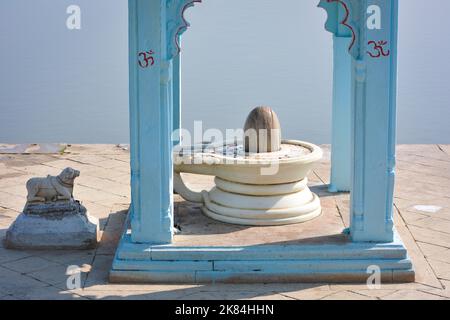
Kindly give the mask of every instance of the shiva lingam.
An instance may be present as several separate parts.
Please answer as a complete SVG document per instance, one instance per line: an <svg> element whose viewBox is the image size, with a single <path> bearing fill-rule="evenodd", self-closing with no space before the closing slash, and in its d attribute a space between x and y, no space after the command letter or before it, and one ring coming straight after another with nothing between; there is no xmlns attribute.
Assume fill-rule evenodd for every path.
<svg viewBox="0 0 450 320"><path fill-rule="evenodd" d="M322 158L324 152L317 146L307 142L292 140L281 140L281 132L279 120L274 111L267 107L259 107L250 112L245 125L245 137L243 143L226 143L202 145L186 148L181 147L174 153L174 190L186 200L203 204L202 211L206 216L219 221L232 224L256 226L271 226L301 223L318 217L321 213L321 204L318 196L311 192L307 185L309 174L314 164ZM195 192L188 188L182 180L181 173L186 173L215 176L215 186L209 191Z"/></svg>

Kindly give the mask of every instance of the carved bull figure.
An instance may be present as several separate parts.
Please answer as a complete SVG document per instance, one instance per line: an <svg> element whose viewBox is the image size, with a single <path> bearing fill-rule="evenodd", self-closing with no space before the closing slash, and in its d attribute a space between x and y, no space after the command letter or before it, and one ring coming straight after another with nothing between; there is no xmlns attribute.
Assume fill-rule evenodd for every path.
<svg viewBox="0 0 450 320"><path fill-rule="evenodd" d="M69 201L73 201L73 193L74 181L80 174L80 172L71 168L66 168L57 176L48 176L45 178L33 178L28 181L26 185L28 193L27 200L28 203L37 202L42 202Z"/></svg>

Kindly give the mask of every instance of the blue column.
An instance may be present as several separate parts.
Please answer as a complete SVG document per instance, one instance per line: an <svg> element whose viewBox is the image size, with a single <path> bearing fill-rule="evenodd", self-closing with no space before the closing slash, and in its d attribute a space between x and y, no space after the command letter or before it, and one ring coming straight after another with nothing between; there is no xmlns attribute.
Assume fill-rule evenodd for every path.
<svg viewBox="0 0 450 320"><path fill-rule="evenodd" d="M173 127L174 131L181 128L181 70L181 52L176 56L174 57L173 62ZM174 145L179 144L181 136L177 136L178 139L174 141ZM179 41L181 45L181 38Z"/></svg>
<svg viewBox="0 0 450 320"><path fill-rule="evenodd" d="M360 55L353 63L352 144L352 169L351 220L351 234L353 241L384 242L391 242L394 237L393 214L393 200L395 169L396 107L397 57L397 34L398 0L365 0L360 3L363 9L363 15L359 21L360 39ZM377 5L381 10L382 23L380 29L369 29L366 23L369 16L366 10L372 5Z"/></svg>
<svg viewBox="0 0 450 320"><path fill-rule="evenodd" d="M333 35L334 49L334 66L333 89L333 106L332 131L331 176L329 190L331 192L346 192L350 191L351 179L351 161L350 157L351 151L351 82L352 79L351 74L352 58L348 51L352 39L351 36L347 36Z"/></svg>
<svg viewBox="0 0 450 320"><path fill-rule="evenodd" d="M172 143L171 139L172 127L172 100L171 96L172 66L171 60L166 61L167 54L166 35L165 0L129 0L129 53L130 83L131 175L132 199L131 212L132 242L139 243L164 244L172 241L173 210L172 193Z"/></svg>

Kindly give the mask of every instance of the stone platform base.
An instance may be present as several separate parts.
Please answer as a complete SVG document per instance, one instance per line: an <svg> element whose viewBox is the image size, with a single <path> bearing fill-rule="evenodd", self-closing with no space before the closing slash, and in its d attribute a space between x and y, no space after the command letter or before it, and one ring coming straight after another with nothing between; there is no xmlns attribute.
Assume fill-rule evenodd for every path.
<svg viewBox="0 0 450 320"><path fill-rule="evenodd" d="M190 284L219 283L301 283L365 283L371 274L367 271L374 266L381 270L381 283L414 282L415 272L403 244L399 238L394 242L386 244L360 243L303 245L272 245L213 247L183 247L174 245L156 246L132 243L128 231L123 237L115 258L109 280L115 283L186 283Z"/></svg>
<svg viewBox="0 0 450 320"><path fill-rule="evenodd" d="M21 213L6 233L5 246L10 249L34 249L41 250L54 249L58 250L69 249L90 249L96 247L98 240L98 219L89 215L84 207L76 202L71 204L61 204L55 205L45 213L45 205L37 205L33 207L29 207L24 210L28 213Z"/></svg>

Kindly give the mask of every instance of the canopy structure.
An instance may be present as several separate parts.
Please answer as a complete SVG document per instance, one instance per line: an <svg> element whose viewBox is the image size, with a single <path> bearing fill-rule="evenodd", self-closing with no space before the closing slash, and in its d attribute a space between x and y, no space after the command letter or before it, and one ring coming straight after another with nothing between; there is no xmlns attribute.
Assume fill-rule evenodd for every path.
<svg viewBox="0 0 450 320"><path fill-rule="evenodd" d="M207 247L197 246L182 248L173 244L173 193L172 132L180 126L180 35L190 27L184 16L184 11L202 0L129 0L130 123L131 131L131 165L132 203L130 211L130 227L125 233L117 252L111 275L112 281L168 282L251 281L275 281L288 272L290 281L315 280L359 281L367 278L367 264L379 266L385 281L410 281L414 279L414 272L405 248L396 233L393 221L393 198L395 171L398 0L321 0L319 6L328 12L325 29L334 35L333 135L331 191L351 191L350 211L351 223L349 231L351 242L338 246L330 242L315 246L243 247ZM214 261L226 259L241 264L249 259L266 260L269 267L265 272L214 271ZM298 261L299 268L288 271L279 266L281 258ZM236 250L245 253L245 257L236 255Z"/></svg>

